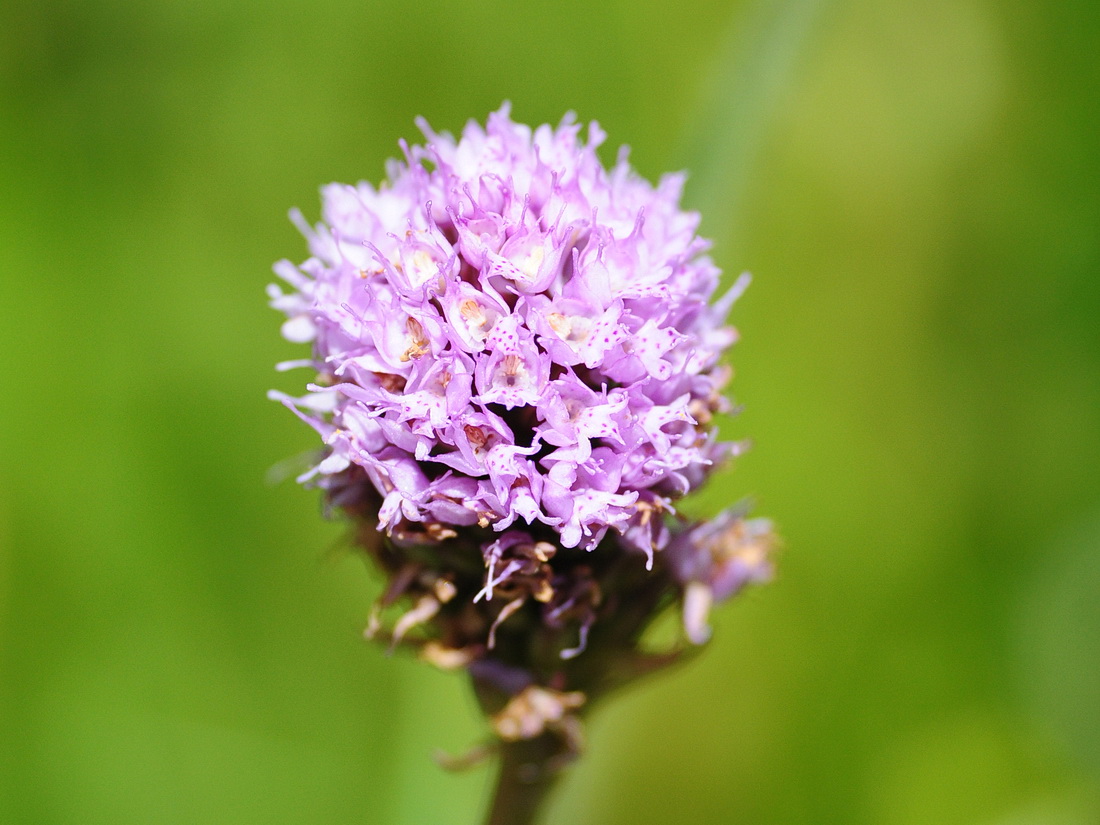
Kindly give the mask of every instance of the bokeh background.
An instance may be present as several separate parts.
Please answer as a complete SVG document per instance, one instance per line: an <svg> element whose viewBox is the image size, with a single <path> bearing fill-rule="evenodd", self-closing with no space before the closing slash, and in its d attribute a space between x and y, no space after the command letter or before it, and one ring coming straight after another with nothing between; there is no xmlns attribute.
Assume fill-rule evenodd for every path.
<svg viewBox="0 0 1100 825"><path fill-rule="evenodd" d="M464 682L360 640L378 581L344 545L342 526L322 520L317 493L269 480L313 444L312 434L264 395L269 386L294 391L306 377L271 370L301 350L282 341L263 293L273 260L306 254L285 213L295 204L315 219L320 183L378 178L417 114L451 132L511 99L517 120L598 119L647 177L688 167L687 205L699 209L728 277L748 268L756 279L733 317L742 332L733 391L745 412L723 426L756 446L690 507L702 514L749 495L785 537L777 580L718 612L715 639L699 663L637 686L592 719L589 756L565 780L547 822L927 825L1094 825L1100 821L1100 51L1100 6L1079 2L879 0L510 3L174 0L6 0L0 8L0 823L99 823L477 823L491 777L488 767L447 775L430 760L436 747L458 754L484 734Z"/></svg>

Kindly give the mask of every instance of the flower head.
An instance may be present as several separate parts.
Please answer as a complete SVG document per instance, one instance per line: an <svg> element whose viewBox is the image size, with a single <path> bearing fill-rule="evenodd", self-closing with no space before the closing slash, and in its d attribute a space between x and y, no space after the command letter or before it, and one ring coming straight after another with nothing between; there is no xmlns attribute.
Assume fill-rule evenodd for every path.
<svg viewBox="0 0 1100 825"><path fill-rule="evenodd" d="M719 394L727 375L717 360L736 335L723 321L731 299L709 305L720 276L695 233L698 217L679 208L682 176L668 175L655 188L634 174L622 152L615 167L605 171L595 151L605 136L593 123L585 141L571 117L557 128L516 125L506 107L489 117L487 129L471 122L458 141L425 128L427 146L405 146L405 160L391 162L387 184L330 185L323 189L324 223L306 231L313 256L298 267L283 261L276 270L294 288L290 294L273 291L273 303L290 317L283 331L292 341L312 340L319 380L309 401L290 400L325 437L328 454L313 471L322 487L351 465L361 468L385 501L378 528L390 532L412 522L486 523L503 531L518 520L556 530L564 547L594 548L610 529L635 538L648 505L667 504L696 486L724 452L708 424L712 412L725 406ZM651 531L639 547L649 555L662 549L663 537ZM451 494L457 479L467 481L460 503Z"/></svg>
<svg viewBox="0 0 1100 825"><path fill-rule="evenodd" d="M603 685L592 668L566 673L562 664L582 655L602 622L609 628L599 639L610 659L629 654L640 672L638 638L653 614L674 598L683 602L687 636L696 643L705 640L708 605L764 574L765 562L744 550L740 515L727 514L710 526L675 520L674 502L698 486L733 448L717 441L712 415L729 408L721 392L731 372L719 360L737 336L724 319L748 277L714 302L720 275L697 234L698 216L679 207L683 176L667 175L655 187L632 171L625 150L608 170L596 153L605 136L594 123L586 132L568 115L557 128L516 124L505 105L482 126L471 122L457 140L421 124L427 143L402 146L404 158L389 162L386 183L324 186L322 222L311 228L296 214L312 255L298 266L283 260L274 268L291 289L270 288L272 304L288 316L282 333L294 342L312 342L310 365L318 375L302 399L274 394L320 433L325 451L303 478L325 489L330 503L349 514L390 581L379 611L405 596L412 604L388 632L395 644L420 625L432 626L420 641L422 656L442 667L468 667L475 680L514 700L501 718L509 736L556 726L581 700L561 691ZM382 632L377 615L367 631Z"/></svg>

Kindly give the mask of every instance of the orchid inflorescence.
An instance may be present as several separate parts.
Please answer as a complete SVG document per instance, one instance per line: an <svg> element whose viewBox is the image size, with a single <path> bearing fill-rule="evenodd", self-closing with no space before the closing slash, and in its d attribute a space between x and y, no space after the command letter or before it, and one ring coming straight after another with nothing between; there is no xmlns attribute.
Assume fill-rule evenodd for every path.
<svg viewBox="0 0 1100 825"><path fill-rule="evenodd" d="M511 120L506 105L482 126L470 122L458 140L422 124L426 145L401 144L405 159L390 161L383 186L331 184L322 189L323 221L314 228L294 214L312 254L299 266L283 260L274 269L293 290L270 289L272 304L288 316L282 333L293 342L313 342L312 358L280 365L310 367L318 376L301 399L272 393L321 434L324 453L301 479L323 488L329 505L353 519L357 539L385 572L387 583L367 633L419 648L422 657L443 668L468 668L500 738L509 742L552 734L574 749L577 714L586 700L671 658L646 651L641 634L663 608L678 602L688 642L705 642L711 604L770 574L770 529L735 506L711 521L690 523L674 507L741 445L718 440L713 416L731 409L722 392L731 372L720 360L737 335L724 319L748 282L745 275L712 304L721 277L697 234L698 216L679 207L683 175L667 175L654 187L631 170L625 149L607 170L596 153L605 135L592 123L585 141L574 118L532 130ZM400 604L400 616L387 623L387 608Z"/></svg>

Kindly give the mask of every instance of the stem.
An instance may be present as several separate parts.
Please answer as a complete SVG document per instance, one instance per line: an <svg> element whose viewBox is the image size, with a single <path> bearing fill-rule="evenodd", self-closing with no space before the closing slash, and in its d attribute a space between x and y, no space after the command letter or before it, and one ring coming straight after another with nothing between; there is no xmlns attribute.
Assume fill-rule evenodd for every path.
<svg viewBox="0 0 1100 825"><path fill-rule="evenodd" d="M486 825L532 825L537 821L541 807L560 772L560 762L561 742L552 734L544 733L535 739L501 743L499 750L501 755L498 779Z"/></svg>

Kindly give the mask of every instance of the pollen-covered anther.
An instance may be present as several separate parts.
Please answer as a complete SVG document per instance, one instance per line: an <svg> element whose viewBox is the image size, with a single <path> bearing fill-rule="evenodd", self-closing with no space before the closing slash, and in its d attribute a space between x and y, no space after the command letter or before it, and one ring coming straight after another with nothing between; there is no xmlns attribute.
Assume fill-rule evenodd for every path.
<svg viewBox="0 0 1100 825"><path fill-rule="evenodd" d="M591 322L586 318L575 316L569 316L553 311L546 316L546 321L553 331L563 340L573 344L584 344L590 336L591 330Z"/></svg>
<svg viewBox="0 0 1100 825"><path fill-rule="evenodd" d="M560 313L554 312L547 315L547 321L555 333L563 338L567 338L571 331L571 323L568 318Z"/></svg>
<svg viewBox="0 0 1100 825"><path fill-rule="evenodd" d="M635 508L640 515L640 526L644 527L649 524L654 515L659 515L665 508L663 502L658 499L654 501L641 500L636 503Z"/></svg>
<svg viewBox="0 0 1100 825"><path fill-rule="evenodd" d="M488 440L487 436L482 429L474 425L465 425L463 429L466 436L475 454L480 452L485 446Z"/></svg>
<svg viewBox="0 0 1100 825"><path fill-rule="evenodd" d="M770 530L757 528L756 520L738 520L727 529L716 536L708 548L715 562L728 562L736 560L751 569L764 568L769 562L774 542L774 537Z"/></svg>
<svg viewBox="0 0 1100 825"><path fill-rule="evenodd" d="M468 298L459 303L459 313L472 329L483 331L489 319L484 312L481 306L477 301Z"/></svg>
<svg viewBox="0 0 1100 825"><path fill-rule="evenodd" d="M694 398L689 402L688 409L689 414L701 425L709 423L715 413L728 411L730 408L728 399L720 393L719 388L713 388L705 398Z"/></svg>
<svg viewBox="0 0 1100 825"><path fill-rule="evenodd" d="M412 359L418 358L429 352L430 347L430 343L424 331L422 324L414 318L410 316L406 322L406 328L408 339L411 343L399 360L406 362Z"/></svg>
<svg viewBox="0 0 1100 825"><path fill-rule="evenodd" d="M378 380L381 387L385 390L392 393L399 393L404 390L406 383L406 379L402 376L391 373L379 372L372 373Z"/></svg>
<svg viewBox="0 0 1100 825"><path fill-rule="evenodd" d="M499 713L492 717L492 727L499 737L507 742L533 739L547 730L558 730L571 716L571 712L583 706L587 696L581 691L563 692L531 685L515 695Z"/></svg>
<svg viewBox="0 0 1100 825"><path fill-rule="evenodd" d="M714 410L710 404L701 399L696 398L690 401L688 407L688 412L691 416L698 424L703 425L707 424L712 420Z"/></svg>
<svg viewBox="0 0 1100 825"><path fill-rule="evenodd" d="M512 388L528 384L528 373L523 360L518 354L508 354L502 359L501 366L496 375L497 381L507 387Z"/></svg>

